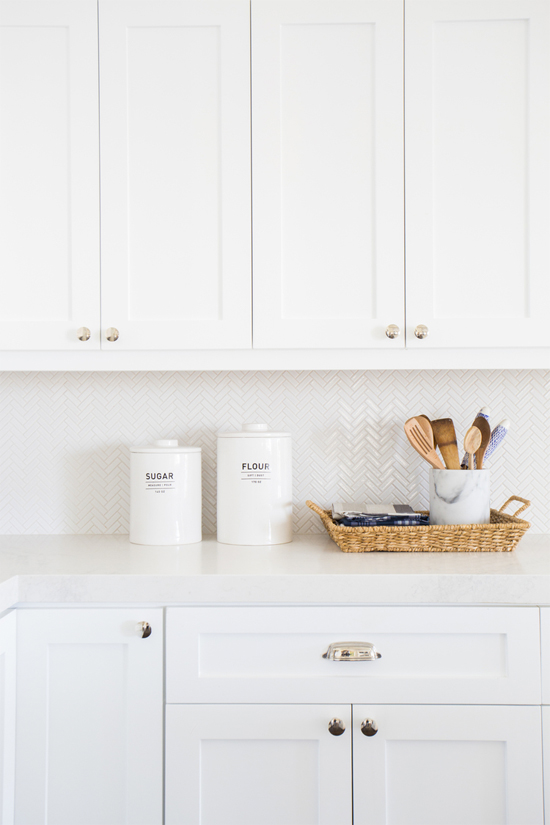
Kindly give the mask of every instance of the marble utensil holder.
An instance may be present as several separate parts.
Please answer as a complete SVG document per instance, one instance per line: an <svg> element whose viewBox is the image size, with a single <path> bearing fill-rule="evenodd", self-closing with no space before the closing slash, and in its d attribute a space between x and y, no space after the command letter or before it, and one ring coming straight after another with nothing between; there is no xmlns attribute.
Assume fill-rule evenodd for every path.
<svg viewBox="0 0 550 825"><path fill-rule="evenodd" d="M490 471L486 469L478 470L464 470L430 469L429 485L430 517L430 525L478 524L490 524Z"/></svg>

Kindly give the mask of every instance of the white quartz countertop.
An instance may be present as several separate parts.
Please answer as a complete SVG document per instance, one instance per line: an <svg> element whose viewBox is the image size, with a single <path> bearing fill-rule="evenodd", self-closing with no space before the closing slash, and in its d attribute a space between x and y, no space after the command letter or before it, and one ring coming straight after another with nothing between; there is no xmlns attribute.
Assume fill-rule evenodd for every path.
<svg viewBox="0 0 550 825"><path fill-rule="evenodd" d="M215 603L334 604L550 604L550 535L527 534L513 552L460 553L456 552L430 553L343 553L327 535L298 535L291 544L266 547L246 547L221 544L211 537L198 544L173 547L139 546L131 544L125 535L0 536L0 612L17 606L51 604L89 605L122 604L211 604Z"/></svg>

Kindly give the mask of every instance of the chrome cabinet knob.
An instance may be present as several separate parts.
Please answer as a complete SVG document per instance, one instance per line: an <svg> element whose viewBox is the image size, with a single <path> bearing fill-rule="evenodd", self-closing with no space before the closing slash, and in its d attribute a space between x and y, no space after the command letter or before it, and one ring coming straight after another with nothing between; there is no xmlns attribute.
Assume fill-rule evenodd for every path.
<svg viewBox="0 0 550 825"><path fill-rule="evenodd" d="M428 336L429 332L428 328L424 325L420 324L421 325L417 325L414 331L414 335L419 339L424 339Z"/></svg>
<svg viewBox="0 0 550 825"><path fill-rule="evenodd" d="M322 658L335 661L372 661L381 658L381 654L378 652L373 644L364 642L339 642L330 644L326 652L322 654Z"/></svg>
<svg viewBox="0 0 550 825"><path fill-rule="evenodd" d="M107 340L111 342L115 342L119 337L119 331L115 328L112 327L108 328L106 332L106 336Z"/></svg>
<svg viewBox="0 0 550 825"><path fill-rule="evenodd" d="M328 728L329 732L334 736L338 736L342 735L345 731L345 725L342 720L338 719L339 718L335 718L329 721Z"/></svg>
<svg viewBox="0 0 550 825"><path fill-rule="evenodd" d="M145 622L139 622L137 626L137 631L141 638L148 638L152 632L152 628L148 622L144 621Z"/></svg>
<svg viewBox="0 0 550 825"><path fill-rule="evenodd" d="M367 718L361 722L360 727L362 733L366 736L373 736L378 732L378 727L375 721L371 719Z"/></svg>
<svg viewBox="0 0 550 825"><path fill-rule="evenodd" d="M79 340L84 342L89 340L91 336L91 334L90 329L85 327L80 327L77 332L77 336Z"/></svg>
<svg viewBox="0 0 550 825"><path fill-rule="evenodd" d="M388 338L390 339L394 339L398 337L400 333L400 329L397 325L393 324L390 324L386 329L385 333Z"/></svg>

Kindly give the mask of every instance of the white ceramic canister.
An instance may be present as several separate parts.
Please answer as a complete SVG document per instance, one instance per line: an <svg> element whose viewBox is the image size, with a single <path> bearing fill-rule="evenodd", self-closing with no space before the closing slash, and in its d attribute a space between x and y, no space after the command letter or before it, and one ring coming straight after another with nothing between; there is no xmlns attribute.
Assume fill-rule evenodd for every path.
<svg viewBox="0 0 550 825"><path fill-rule="evenodd" d="M292 445L291 434L286 432L269 432L266 424L253 424L244 424L242 432L226 432L218 434L217 451L217 538L220 543L247 545L268 545L292 542Z"/></svg>
<svg viewBox="0 0 550 825"><path fill-rule="evenodd" d="M151 445L130 447L130 542L142 545L174 545L194 543L202 541L201 452L201 448L180 446L178 440L156 440Z"/></svg>

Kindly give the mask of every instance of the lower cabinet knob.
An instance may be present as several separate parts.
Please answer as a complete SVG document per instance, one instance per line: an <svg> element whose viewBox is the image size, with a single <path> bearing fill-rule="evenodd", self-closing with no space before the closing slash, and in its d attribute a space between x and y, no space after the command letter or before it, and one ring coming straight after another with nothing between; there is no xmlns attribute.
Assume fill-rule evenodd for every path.
<svg viewBox="0 0 550 825"><path fill-rule="evenodd" d="M85 327L80 327L77 332L77 336L79 340L85 342L89 340L91 336L91 334L90 329Z"/></svg>
<svg viewBox="0 0 550 825"><path fill-rule="evenodd" d="M111 342L115 342L119 337L119 331L115 328L112 327L108 328L106 332L106 336L107 340Z"/></svg>
<svg viewBox="0 0 550 825"><path fill-rule="evenodd" d="M378 732L378 727L375 721L371 719L367 718L361 722L360 727L362 733L366 736L373 736Z"/></svg>
<svg viewBox="0 0 550 825"><path fill-rule="evenodd" d="M148 638L152 632L152 628L148 622L145 621L138 623L137 628L138 635L142 638Z"/></svg>
<svg viewBox="0 0 550 825"><path fill-rule="evenodd" d="M335 736L339 736L343 734L345 730L345 725L343 721L339 719L335 718L330 721L328 725L328 729L331 734Z"/></svg>
<svg viewBox="0 0 550 825"><path fill-rule="evenodd" d="M393 324L390 324L386 329L385 333L388 338L390 339L394 339L398 337L400 333L400 329L397 325Z"/></svg>
<svg viewBox="0 0 550 825"><path fill-rule="evenodd" d="M424 325L420 324L421 325L417 325L414 331L414 335L419 339L424 339L428 336L429 332L428 328Z"/></svg>

